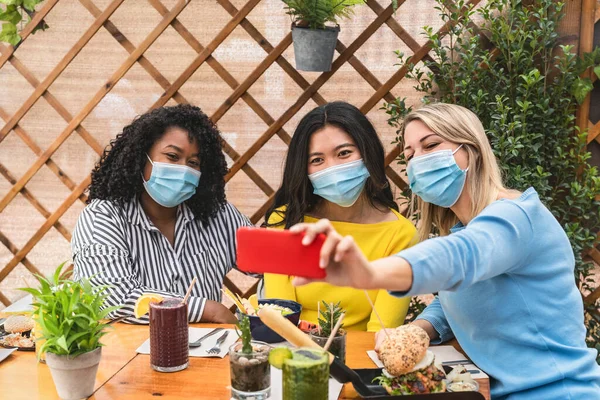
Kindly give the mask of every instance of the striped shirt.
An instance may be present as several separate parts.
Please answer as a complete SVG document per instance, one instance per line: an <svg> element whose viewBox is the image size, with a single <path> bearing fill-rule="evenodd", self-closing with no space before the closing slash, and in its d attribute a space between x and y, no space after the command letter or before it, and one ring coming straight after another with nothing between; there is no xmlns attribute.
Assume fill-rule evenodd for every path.
<svg viewBox="0 0 600 400"><path fill-rule="evenodd" d="M221 301L221 292L224 276L236 265L235 236L238 227L251 225L250 221L231 204L226 203L216 216L212 218L205 224L194 218L193 212L184 204L178 206L173 248L165 236L154 226L144 211L137 198L121 206L111 201L95 199L82 211L75 228L71 243L75 272L75 279L90 278L93 285L110 285L105 306L123 305L122 308L109 314L110 318L128 317L129 322L147 323L149 318L135 319L133 313L135 302L144 293L156 293L164 296L183 297L193 278L198 278L188 302L189 322L199 322L202 316L206 300Z"/></svg>

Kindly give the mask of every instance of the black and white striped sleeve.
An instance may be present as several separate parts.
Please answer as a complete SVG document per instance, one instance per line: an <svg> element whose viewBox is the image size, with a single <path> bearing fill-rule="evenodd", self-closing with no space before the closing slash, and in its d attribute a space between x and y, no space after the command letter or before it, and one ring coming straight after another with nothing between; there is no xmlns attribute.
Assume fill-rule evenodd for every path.
<svg viewBox="0 0 600 400"><path fill-rule="evenodd" d="M145 293L155 293L170 297L182 297L178 294L157 290L142 284L133 270L129 246L126 239L124 224L128 223L105 202L89 205L81 214L74 231L71 243L75 268L75 279L88 278L94 286L109 285L105 306L123 306L120 309L109 314L109 318L127 317L127 322L148 323L147 315L141 319L134 319L134 306L138 298ZM190 318L195 322L201 318L206 299L194 298L188 304Z"/></svg>

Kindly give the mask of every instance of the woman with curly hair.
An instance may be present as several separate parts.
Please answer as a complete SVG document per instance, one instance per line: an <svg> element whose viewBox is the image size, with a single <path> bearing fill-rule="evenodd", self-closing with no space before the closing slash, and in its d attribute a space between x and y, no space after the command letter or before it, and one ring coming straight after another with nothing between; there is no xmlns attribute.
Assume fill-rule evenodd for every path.
<svg viewBox="0 0 600 400"><path fill-rule="evenodd" d="M122 305L121 309L110 314L111 318L125 317L134 322L147 322L147 318L134 319L133 312L136 301L144 292L174 297L182 297L195 276L199 279L188 302L189 320L232 324L236 319L220 301L224 276L235 264L235 233L238 227L251 225L250 221L226 201L224 176L227 172L227 166L221 147L221 137L216 127L199 108L188 104L156 109L137 118L112 140L92 172L92 182L89 189L89 203L80 216L71 242L76 277L89 277L94 285L109 285L107 306Z"/></svg>

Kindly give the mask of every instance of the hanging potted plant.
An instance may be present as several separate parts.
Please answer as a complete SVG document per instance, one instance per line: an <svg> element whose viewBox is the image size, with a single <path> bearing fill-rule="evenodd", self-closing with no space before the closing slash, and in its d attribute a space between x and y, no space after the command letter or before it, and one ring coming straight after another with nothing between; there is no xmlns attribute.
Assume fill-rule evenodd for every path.
<svg viewBox="0 0 600 400"><path fill-rule="evenodd" d="M352 7L358 4L364 4L364 0L284 0L286 13L292 17L292 34L296 65L296 69L306 71L330 71L338 35L340 30L337 20L350 17L353 13Z"/></svg>
<svg viewBox="0 0 600 400"><path fill-rule="evenodd" d="M59 266L50 279L35 275L41 287L20 289L31 294L34 300L34 310L32 317L41 329L41 336L44 341L38 353L46 355L46 363L50 369L59 396L63 399L79 399L87 397L93 393L96 374L101 356L101 337L106 334L107 324L101 322L109 313L121 307L104 307L105 293L106 287L93 287L88 280L74 281L60 278L64 263Z"/></svg>

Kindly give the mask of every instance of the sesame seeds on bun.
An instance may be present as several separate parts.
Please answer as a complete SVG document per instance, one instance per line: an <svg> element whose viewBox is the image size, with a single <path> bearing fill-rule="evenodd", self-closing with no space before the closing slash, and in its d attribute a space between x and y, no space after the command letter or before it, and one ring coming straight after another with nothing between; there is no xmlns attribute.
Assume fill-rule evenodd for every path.
<svg viewBox="0 0 600 400"><path fill-rule="evenodd" d="M34 325L34 321L30 318L26 316L18 315L12 315L5 320L4 326L4 330L9 333L22 333L33 330Z"/></svg>
<svg viewBox="0 0 600 400"><path fill-rule="evenodd" d="M429 336L423 329L415 325L410 324L398 327L396 330L392 331L382 344L379 351L379 356L386 369L391 375L396 376L402 375L412 371L415 367L425 357L429 344Z"/></svg>

